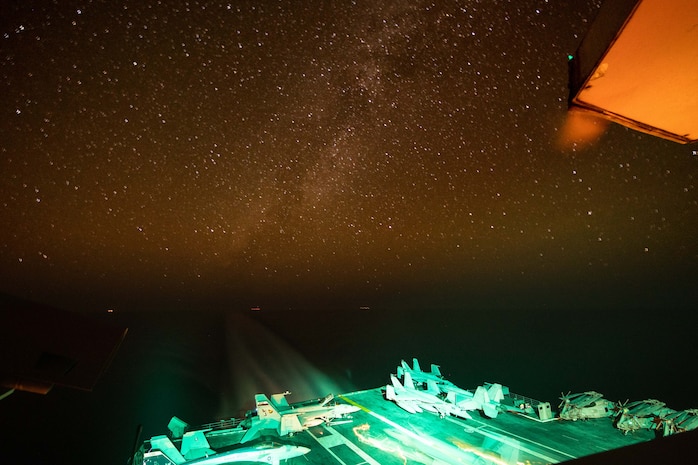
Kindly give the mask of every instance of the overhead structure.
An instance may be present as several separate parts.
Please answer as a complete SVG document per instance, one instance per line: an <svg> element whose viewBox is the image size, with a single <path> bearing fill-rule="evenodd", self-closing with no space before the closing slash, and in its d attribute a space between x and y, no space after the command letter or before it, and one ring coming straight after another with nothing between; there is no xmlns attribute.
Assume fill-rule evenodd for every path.
<svg viewBox="0 0 698 465"><path fill-rule="evenodd" d="M570 63L570 110L588 112L639 131L685 144L698 141L698 3L694 0L606 0L602 6L595 20Z"/></svg>
<svg viewBox="0 0 698 465"><path fill-rule="evenodd" d="M102 374L110 364L127 332L127 328L105 321L100 321L82 314L66 311L35 302L28 301L0 294L0 387L5 388L6 392L0 392L0 399L16 390L46 394L56 385L80 390L91 391Z"/></svg>

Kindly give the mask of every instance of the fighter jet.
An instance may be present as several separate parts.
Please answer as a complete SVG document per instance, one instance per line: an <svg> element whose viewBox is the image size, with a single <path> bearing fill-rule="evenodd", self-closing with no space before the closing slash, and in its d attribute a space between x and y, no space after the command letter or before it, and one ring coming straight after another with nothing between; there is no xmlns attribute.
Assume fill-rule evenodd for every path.
<svg viewBox="0 0 698 465"><path fill-rule="evenodd" d="M198 431L190 433L186 433L182 439L181 451L176 448L168 436L163 435L151 438L151 449L143 455L143 463L157 463L158 457L164 456L171 463L178 465L218 465L241 462L250 463L260 463L280 465L281 461L305 455L311 450L307 447L266 443L262 443L249 447L238 448L219 453L211 449L202 431Z"/></svg>
<svg viewBox="0 0 698 465"><path fill-rule="evenodd" d="M422 371L417 358L413 358L413 367L411 368L405 360L401 360L401 364L397 368L397 378L403 378L404 373L408 373L412 376L413 382L422 383L426 382L427 380L431 380L437 383L438 386L440 383L453 384L449 381L445 380L440 371L440 366L431 363L430 372L426 372Z"/></svg>
<svg viewBox="0 0 698 465"><path fill-rule="evenodd" d="M462 418L468 419L472 418L465 409L440 397L440 391L433 380L427 381L427 390L420 390L415 388L411 376L409 372L405 372L403 376L404 385L400 383L396 376L391 374L391 384L387 385L385 395L387 400L393 401L400 407L410 413L420 413L425 410L439 414L442 418L448 415L456 416Z"/></svg>
<svg viewBox="0 0 698 465"><path fill-rule="evenodd" d="M425 387L428 381L433 381L441 393L445 394L449 392L453 392L458 396L469 398L473 397L473 393L469 391L460 388L450 381L444 378L440 371L439 365L431 364L430 372L421 371L420 365L417 358L413 358L413 368L410 367L405 360L401 360L401 364L397 368L397 375L398 379L404 379L405 373L409 373L413 382Z"/></svg>
<svg viewBox="0 0 698 465"><path fill-rule="evenodd" d="M488 418L496 418L500 410L520 410L518 409L503 406L500 402L504 397L504 387L498 383L488 384L477 387L474 393L467 391L460 390L457 392L465 392L466 394L457 395L456 391L447 391L447 399L452 399L453 402L460 407L467 410L481 410Z"/></svg>
<svg viewBox="0 0 698 465"><path fill-rule="evenodd" d="M287 392L272 395L271 402L265 394L259 394L255 395L256 407L255 413L250 418L250 426L240 442L245 443L259 436L262 430L274 430L280 437L292 434L325 423L329 424L342 419L351 419L351 414L359 410L356 406L337 403L331 393L323 399L314 401L289 404L285 397L291 393Z"/></svg>
<svg viewBox="0 0 698 465"><path fill-rule="evenodd" d="M499 410L506 408L499 404L509 389L499 384L486 384L477 388L475 392L463 389L443 377L439 365L431 364L430 372L422 371L417 358L413 358L413 365L412 369L403 359L397 370L398 376L404 378L408 373L413 381L423 385L430 383L438 389L441 398L466 410L481 410L488 417L495 418Z"/></svg>

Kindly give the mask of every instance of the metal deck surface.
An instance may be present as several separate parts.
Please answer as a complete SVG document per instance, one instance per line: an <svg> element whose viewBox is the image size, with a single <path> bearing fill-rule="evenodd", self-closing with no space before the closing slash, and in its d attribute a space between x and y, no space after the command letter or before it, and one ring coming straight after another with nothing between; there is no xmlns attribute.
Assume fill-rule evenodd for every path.
<svg viewBox="0 0 698 465"><path fill-rule="evenodd" d="M494 419L483 417L472 411L473 419L465 420L452 417L441 418L431 413L410 414L383 398L381 387L337 396L337 401L358 405L362 409L353 415L353 420L331 426L319 426L287 438L273 438L276 442L304 446L312 449L307 455L288 460L288 464L342 464L347 465L370 464L390 465L419 464L538 464L557 463L654 439L654 433L643 429L627 436L613 426L611 418L596 419L576 422L556 420L543 422L514 413L501 413Z"/></svg>

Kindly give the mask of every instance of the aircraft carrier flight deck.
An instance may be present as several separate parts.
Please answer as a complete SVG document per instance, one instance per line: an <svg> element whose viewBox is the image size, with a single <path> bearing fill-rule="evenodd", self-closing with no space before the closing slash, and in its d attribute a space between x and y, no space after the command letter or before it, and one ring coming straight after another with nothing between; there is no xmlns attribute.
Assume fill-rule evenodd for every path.
<svg viewBox="0 0 698 465"><path fill-rule="evenodd" d="M262 393L256 396L256 408L243 419L225 420L198 427L191 427L176 417L171 420L168 435L157 436L145 441L134 458L133 464L154 465L208 465L228 463L317 464L327 465L486 464L504 465L561 463L633 445L664 441L660 436L671 436L698 428L698 410L676 412L655 399L622 404L606 401L601 394L592 391L564 396L558 412L552 411L550 404L515 394L499 384L486 383L474 390L464 390L443 379L434 364L430 372L421 371L415 359L414 370L404 363L397 376L391 375L391 385L303 402L287 403L288 392L268 397Z"/></svg>
<svg viewBox="0 0 698 465"><path fill-rule="evenodd" d="M333 425L319 425L289 437L266 438L280 444L290 444L310 448L304 456L287 459L287 464L350 465L369 464L391 465L444 463L467 464L539 464L558 463L652 439L655 435L646 429L626 436L616 429L608 417L574 422L553 421L543 422L518 414L503 414L494 419L473 415L472 419L444 417L427 412L415 415L404 411L392 402L386 402L381 388L339 395L339 401L359 406L360 410L353 414L353 418ZM235 428L223 428L209 438L212 447L224 449L232 444L238 443L243 434ZM166 464L170 462L162 456L162 460L144 460L149 464Z"/></svg>
<svg viewBox="0 0 698 465"><path fill-rule="evenodd" d="M651 439L655 436L648 431L639 431L632 435L624 435L615 429L610 418L600 418L574 422L548 421L543 422L529 416L517 413L501 414L493 419L475 414L468 420L452 417L441 417L425 412L417 416L404 411L391 402L385 402L380 388L342 396L349 402L361 406L362 410L354 415L353 424L340 425L332 428L319 428L309 431L309 435L319 443L337 441L326 436L340 435L344 439L339 441L355 453L357 447L366 453L358 454L366 463L393 464L439 462L473 464L557 463ZM357 464L362 463L357 457L352 460L337 462ZM371 454L376 458L368 460Z"/></svg>

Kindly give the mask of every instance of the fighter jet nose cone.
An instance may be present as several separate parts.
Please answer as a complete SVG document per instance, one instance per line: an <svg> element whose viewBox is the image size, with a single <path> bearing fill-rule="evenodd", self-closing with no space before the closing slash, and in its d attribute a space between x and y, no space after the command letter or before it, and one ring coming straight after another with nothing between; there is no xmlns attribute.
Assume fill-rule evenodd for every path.
<svg viewBox="0 0 698 465"><path fill-rule="evenodd" d="M308 453L311 449L307 447L301 446L285 446L290 449L287 458L298 457L302 456Z"/></svg>

